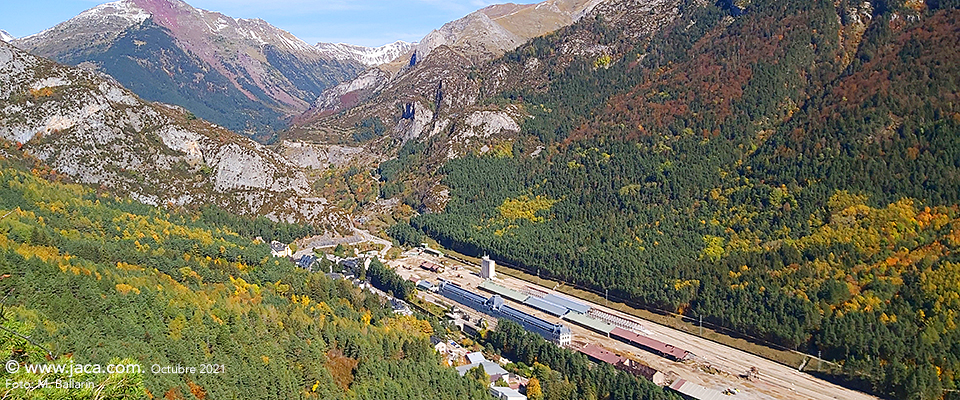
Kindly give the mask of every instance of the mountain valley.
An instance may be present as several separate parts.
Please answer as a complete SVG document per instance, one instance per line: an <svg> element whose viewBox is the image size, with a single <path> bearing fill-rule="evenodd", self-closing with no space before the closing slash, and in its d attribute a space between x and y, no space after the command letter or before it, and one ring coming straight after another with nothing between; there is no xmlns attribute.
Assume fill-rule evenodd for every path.
<svg viewBox="0 0 960 400"><path fill-rule="evenodd" d="M225 354L209 341L277 333L285 341L261 356L286 358L277 365L261 360L286 390L305 398L388 398L410 394L395 373L419 374L446 398L489 398L470 374L460 380L436 370L429 336L445 337L446 309L410 293L432 296L381 265L359 269L381 292L379 297L268 257L263 239L306 244L310 235L341 239L365 230L393 242L378 257L407 257L404 248L447 252L446 268L462 268L487 255L515 276L556 281L555 290L584 294L687 324L695 324L769 350L763 356L819 378L884 399L958 400L960 361L960 72L960 5L957 1L563 0L487 6L430 32L417 42L398 41L379 47L306 42L260 19L235 19L173 0L124 0L99 5L41 33L16 39L0 30L0 171L9 177L0 222L0 253L13 279L0 278L4 290L53 274L87 289L106 284L110 296L153 296L170 305L145 306L162 324L143 320L141 347L160 334L168 345L200 346L206 354ZM543 379L546 398L673 399L679 394L603 364L611 379L592 386L582 355L548 345L534 365L511 366ZM18 291L18 316L30 326L70 326L63 315ZM524 349L495 347L509 342L493 327L464 343L489 355L526 354L541 345L524 340ZM155 394L194 390L191 379L166 379L118 387ZM760 388L743 398L802 398L763 389L749 374L716 378ZM122 215L172 229L144 228L156 237L123 234L117 218ZM378 249L339 246L315 254L336 278L326 260ZM40 338L91 352L95 344L35 329ZM416 318L386 315L396 298L416 304ZM251 328L226 335L224 319L248 322ZM199 237L204 246L191 248L172 236ZM120 357L120 335L110 336L110 357ZM165 292L180 291L195 304L176 303ZM243 351L228 357L261 363L260 356ZM217 380L204 379L199 386L213 395ZM116 254L94 253L96 239ZM393 376L382 392L371 382Z"/></svg>

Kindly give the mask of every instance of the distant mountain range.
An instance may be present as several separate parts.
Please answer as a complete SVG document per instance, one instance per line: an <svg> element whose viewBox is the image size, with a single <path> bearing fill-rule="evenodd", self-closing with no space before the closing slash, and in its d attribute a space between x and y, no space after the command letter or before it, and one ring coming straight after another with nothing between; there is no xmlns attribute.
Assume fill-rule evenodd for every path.
<svg viewBox="0 0 960 400"><path fill-rule="evenodd" d="M285 127L290 118L303 112L326 89L355 76L366 67L355 59L334 56L262 20L236 19L214 12L198 9L178 0L124 0L100 5L41 33L14 40L15 45L34 54L67 64L78 65L106 72L145 99L181 105L200 117L265 141L277 130Z"/></svg>
<svg viewBox="0 0 960 400"><path fill-rule="evenodd" d="M340 43L320 43L312 46L262 20L237 19L218 13L195 8L180 0L122 0L99 5L45 31L28 37L3 39L33 54L64 63L105 72L145 99L182 106L197 116L264 142L272 141L295 120L298 126L315 120L317 115L357 104L388 87L388 80L396 83L401 70L424 60L439 47L447 47L467 62L457 62L460 67L474 66L500 56L532 38L571 24L602 4L604 0L551 0L529 5L503 4L486 7L429 33L419 43L395 42L377 48ZM459 97L468 102L477 95L466 93ZM367 67L380 70L362 73ZM406 77L419 81L427 79Z"/></svg>
<svg viewBox="0 0 960 400"><path fill-rule="evenodd" d="M490 76L481 84L478 73L488 62L513 50L530 39L556 31L596 12L605 3L619 4L623 2L596 0L548 0L535 4L519 5L510 3L489 6L446 24L428 34L394 62L381 64L368 70L350 82L343 83L324 92L307 112L296 119L292 128L281 135L285 138L318 141L338 140L328 133L350 131L363 121L376 120L390 128L391 136L406 139L452 130L460 132L473 131L483 125L492 131L503 128L516 131L515 117L505 114L472 114L482 96L483 86L518 78L504 75ZM655 1L641 6L650 22L671 15L658 9L663 1ZM459 147L463 140L452 140L449 147ZM570 46L571 51L582 46ZM449 112L454 118L444 118Z"/></svg>
<svg viewBox="0 0 960 400"><path fill-rule="evenodd" d="M392 62L400 56L411 50L417 44L401 41L397 41L386 45L378 47L370 47L341 43L318 43L316 46L321 52L337 60L350 61L358 63L367 66L375 66Z"/></svg>

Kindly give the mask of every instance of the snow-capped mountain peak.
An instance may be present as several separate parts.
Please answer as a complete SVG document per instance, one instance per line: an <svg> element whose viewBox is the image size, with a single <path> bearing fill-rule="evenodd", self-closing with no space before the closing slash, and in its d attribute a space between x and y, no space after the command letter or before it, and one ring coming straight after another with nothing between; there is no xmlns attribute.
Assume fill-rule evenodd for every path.
<svg viewBox="0 0 960 400"><path fill-rule="evenodd" d="M97 18L112 17L124 19L128 21L132 24L141 23L152 15L129 1L123 1L121 0L99 5L80 14L79 17L86 18Z"/></svg>
<svg viewBox="0 0 960 400"><path fill-rule="evenodd" d="M401 41L397 41L386 45L378 47L370 47L341 43L317 43L316 48L325 54L333 58L341 60L352 60L367 66L375 66L391 62L414 47L417 43L412 43Z"/></svg>
<svg viewBox="0 0 960 400"><path fill-rule="evenodd" d="M50 34L54 29L72 27L86 27L87 30L107 32L120 30L143 22L152 15L129 0L121 0L98 5L81 13L70 20L51 28L38 33L21 38L23 41Z"/></svg>
<svg viewBox="0 0 960 400"><path fill-rule="evenodd" d="M9 42L15 39L14 37L5 31L4 30L0 30L0 41L7 42Z"/></svg>

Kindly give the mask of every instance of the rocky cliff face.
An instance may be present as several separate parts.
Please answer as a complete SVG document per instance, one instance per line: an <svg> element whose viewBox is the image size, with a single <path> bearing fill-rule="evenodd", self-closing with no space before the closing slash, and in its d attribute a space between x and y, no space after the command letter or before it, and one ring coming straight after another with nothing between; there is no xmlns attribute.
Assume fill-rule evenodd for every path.
<svg viewBox="0 0 960 400"><path fill-rule="evenodd" d="M358 79L326 92L308 113L301 117L300 123L286 134L289 140L327 141L331 139L327 133L338 132L341 138L356 128L364 119L375 118L387 127L390 134L368 144L375 153L381 153L382 146L391 144L394 140L405 141L447 132L451 128L460 127L449 119L444 126L434 125L440 116L455 113L461 118L466 116L465 111L476 105L480 95L480 82L470 77L475 68L469 58L444 45L433 50L430 56L393 77L378 69L371 69Z"/></svg>
<svg viewBox="0 0 960 400"><path fill-rule="evenodd" d="M106 72L145 99L180 105L201 117L235 130L266 140L276 130L286 126L290 118L305 111L323 90L355 77L364 66L352 59L338 59L261 20L236 19L217 13L194 8L180 0L123 0L100 5L46 31L13 41L15 45L34 54L67 64L81 65Z"/></svg>
<svg viewBox="0 0 960 400"><path fill-rule="evenodd" d="M97 185L117 193L128 194L143 202L159 205L194 205L214 203L239 213L267 215L277 219L321 222L340 220L323 199L311 198L307 182L302 172L287 160L257 143L195 117L178 107L147 103L105 75L84 69L65 67L29 54L6 43L0 43L0 139L19 143L24 151L79 182Z"/></svg>

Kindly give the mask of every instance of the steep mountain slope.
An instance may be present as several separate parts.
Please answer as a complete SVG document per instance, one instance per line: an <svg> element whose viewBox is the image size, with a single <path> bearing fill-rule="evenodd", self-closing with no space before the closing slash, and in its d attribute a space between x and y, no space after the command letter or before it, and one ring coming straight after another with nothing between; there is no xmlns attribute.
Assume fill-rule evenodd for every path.
<svg viewBox="0 0 960 400"><path fill-rule="evenodd" d="M321 221L330 214L323 199L311 199L304 175L293 165L275 153L248 139L199 119L175 107L146 103L114 81L95 72L62 66L32 55L3 42L0 51L0 138L18 143L24 151L38 158L57 171L83 183L96 184L151 204L192 205L217 204L239 213L255 213L280 219ZM331 223L340 221L332 216Z"/></svg>
<svg viewBox="0 0 960 400"><path fill-rule="evenodd" d="M226 223L208 219L206 213L171 211L104 194L84 186L48 181L29 171L13 167L7 159L0 160L0 275L0 289L4 294L0 353L17 363L66 367L66 371L4 371L4 377L15 382L50 381L50 385L5 388L4 397L20 399L137 399L160 398L263 399L292 398L340 400L362 398L464 400L489 400L488 391L477 381L443 365L428 338L435 332L429 321L396 315L381 297L353 286L347 280L330 280L322 273L311 273L282 258L271 257L269 245L236 233L247 230L252 220L233 217ZM140 366L120 373L103 373L73 369L87 363ZM153 373L152 366L169 371L196 366L197 372ZM265 229L275 233L288 229L284 224L273 224ZM66 389L52 382L74 382L79 385Z"/></svg>
<svg viewBox="0 0 960 400"><path fill-rule="evenodd" d="M369 47L340 43L318 43L316 46L322 53L332 58L339 60L355 62L367 66L376 66L388 63L393 61L413 48L417 44L401 41L397 41L393 43L378 47Z"/></svg>
<svg viewBox="0 0 960 400"><path fill-rule="evenodd" d="M293 127L284 138L314 141L333 141L363 129L365 121L375 120L389 129L377 136L357 135L369 141L366 145L377 153L390 153L394 138L403 141L420 137L436 137L436 147L432 153L442 160L472 150L490 147L495 137L515 135L525 112L511 106L505 107L480 102L481 98L515 84L525 77L545 78L533 60L526 70L511 70L499 62L489 63L492 59L512 50L532 37L546 34L580 20L603 21L631 40L647 36L677 16L676 2L671 0L639 1L635 0L571 1L550 0L534 5L518 5L510 4L490 6L450 23L426 36L395 74L386 66L369 70L353 81L338 86L325 92L306 113L296 119ZM610 52L612 32L598 34L587 29L580 29L590 34L565 36L571 40L560 49L569 58L594 58Z"/></svg>
<svg viewBox="0 0 960 400"><path fill-rule="evenodd" d="M485 154L478 151L449 161L433 176L434 142L408 143L400 158L380 165L385 185L411 188L418 182L442 177L442 185L426 189L433 193L449 193L449 202L433 202L415 190L403 194L407 203L428 211L410 223L448 247L469 254L489 254L526 272L545 274L599 294L609 293L630 304L694 317L755 340L824 356L839 361L838 378L889 398L937 399L956 395L960 330L953 322L960 313L958 279L960 235L960 80L960 13L955 2L745 2L709 4L686 0L675 7L676 17L646 40L604 20L585 18L568 28L523 45L479 72L484 102L497 107L515 107L527 114L518 133ZM595 37L602 52L564 51L583 38ZM627 19L641 17L631 8L620 15Z"/></svg>
<svg viewBox="0 0 960 400"><path fill-rule="evenodd" d="M9 42L15 39L14 37L5 31L4 30L0 30L0 41L7 42Z"/></svg>
<svg viewBox="0 0 960 400"><path fill-rule="evenodd" d="M532 38L551 32L575 22L591 11L601 0L548 0L537 4L519 5L509 3L489 6L449 23L425 36L416 46L417 57L422 59L429 55L432 50L443 45L455 50L475 62L486 61L500 56Z"/></svg>
<svg viewBox="0 0 960 400"><path fill-rule="evenodd" d="M39 34L15 40L13 44L34 54L72 65L80 64L106 72L145 99L184 106L198 116L237 131L256 136L262 140L269 139L274 130L284 127L290 117L303 112L323 90L355 76L364 67L355 61L334 59L315 47L261 20L234 19L218 13L197 9L179 0L124 0L100 5Z"/></svg>

